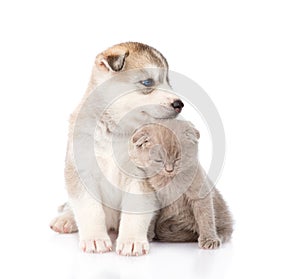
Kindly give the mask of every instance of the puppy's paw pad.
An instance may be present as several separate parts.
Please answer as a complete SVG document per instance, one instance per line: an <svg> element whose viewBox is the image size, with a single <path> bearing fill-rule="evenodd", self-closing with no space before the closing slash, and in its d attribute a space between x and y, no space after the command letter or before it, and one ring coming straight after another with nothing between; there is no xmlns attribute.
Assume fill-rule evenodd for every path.
<svg viewBox="0 0 300 279"><path fill-rule="evenodd" d="M77 226L75 222L74 218L73 218L69 216L61 215L52 220L50 224L50 228L56 232L61 233L71 233L76 232L78 231Z"/></svg>
<svg viewBox="0 0 300 279"><path fill-rule="evenodd" d="M140 240L117 240L116 251L119 255L128 256L138 256L145 255L149 253L149 242L146 240L138 241Z"/></svg>
<svg viewBox="0 0 300 279"><path fill-rule="evenodd" d="M220 247L221 243L220 239L216 238L206 238L204 239L199 239L198 242L200 248L209 250L214 249L216 249Z"/></svg>
<svg viewBox="0 0 300 279"><path fill-rule="evenodd" d="M86 240L80 240L79 246L83 252L92 253L104 253L112 251L112 245L111 240L107 238L108 239L104 239Z"/></svg>

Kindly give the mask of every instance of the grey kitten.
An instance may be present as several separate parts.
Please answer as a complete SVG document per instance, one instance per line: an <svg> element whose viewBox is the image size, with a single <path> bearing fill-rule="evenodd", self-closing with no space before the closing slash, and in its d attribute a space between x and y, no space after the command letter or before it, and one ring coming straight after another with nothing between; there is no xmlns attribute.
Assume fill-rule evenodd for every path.
<svg viewBox="0 0 300 279"><path fill-rule="evenodd" d="M147 125L135 132L131 140L131 146L129 151L130 157L137 167L144 171L147 177L146 183L155 190L162 209L157 215L155 227L155 240L173 242L189 241L198 241L200 248L209 249L214 249L219 247L221 243L229 240L233 231L232 224L232 218L228 208L224 200L219 192L213 185L198 162L198 145L199 133L189 122L177 120L171 120L158 124L151 124Z"/></svg>

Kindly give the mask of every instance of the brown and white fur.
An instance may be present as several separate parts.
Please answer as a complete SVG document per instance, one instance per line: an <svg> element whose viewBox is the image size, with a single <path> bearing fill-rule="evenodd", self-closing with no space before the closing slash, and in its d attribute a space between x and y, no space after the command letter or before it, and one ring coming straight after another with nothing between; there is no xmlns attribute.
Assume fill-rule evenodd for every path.
<svg viewBox="0 0 300 279"><path fill-rule="evenodd" d="M63 233L76 231L78 229L81 249L86 252L107 252L112 250L112 243L108 234L109 230L119 231L115 250L122 255L141 255L149 252L149 244L147 238L147 232L154 213L150 212L146 214L133 214L122 211L122 197L117 196L112 200L113 208L105 206L91 195L86 189L81 180L75 164L73 145L77 137L86 138L95 136L95 151L97 162L110 183L124 191L132 193L143 193L144 189L139 181L127 177L118 168L114 160L114 151L111 143L115 126L130 110L135 112L122 128L123 134L119 134L120 140L126 141L126 135L130 135L133 128L139 127L140 119L152 121L159 118L175 118L184 106L180 100L180 107L173 105L179 98L171 92L168 77L168 65L166 59L155 49L143 44L130 42L114 46L99 54L96 58L88 88L82 100L71 116L65 167L65 179L69 200L61 215L54 219L51 223L51 229ZM90 119L107 105L107 99L111 92L101 92L96 97L92 107L86 107L86 103L91 96L93 91L110 79L114 79L114 90L128 86L136 89L128 94L121 95L111 104L105 108L105 112L97 120L97 125L92 134L86 134L86 127L94 120ZM141 82L148 79L154 82L150 89ZM154 105L148 108L138 109L146 104ZM121 207L121 211L114 209ZM156 202L147 200L148 203ZM86 112L82 116L82 111ZM83 139L83 149L85 148Z"/></svg>
<svg viewBox="0 0 300 279"><path fill-rule="evenodd" d="M144 170L148 176L147 182L156 192L162 208L159 213L156 221L155 230L156 239L160 241L198 241L200 248L209 249L214 249L219 247L221 243L229 240L232 233L232 219L228 208L224 200L218 190L214 188L211 182L198 162L198 140L200 136L198 131L188 122L174 119L157 124L150 124L140 129L133 135L132 140L130 155L135 164Z"/></svg>

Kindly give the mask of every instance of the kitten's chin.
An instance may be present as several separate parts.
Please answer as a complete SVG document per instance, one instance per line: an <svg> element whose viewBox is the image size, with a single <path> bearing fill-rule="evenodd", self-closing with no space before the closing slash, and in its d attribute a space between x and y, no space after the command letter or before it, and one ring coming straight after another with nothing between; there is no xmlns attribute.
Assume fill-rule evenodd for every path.
<svg viewBox="0 0 300 279"><path fill-rule="evenodd" d="M177 175L174 173L164 173L163 175L168 178L172 179Z"/></svg>

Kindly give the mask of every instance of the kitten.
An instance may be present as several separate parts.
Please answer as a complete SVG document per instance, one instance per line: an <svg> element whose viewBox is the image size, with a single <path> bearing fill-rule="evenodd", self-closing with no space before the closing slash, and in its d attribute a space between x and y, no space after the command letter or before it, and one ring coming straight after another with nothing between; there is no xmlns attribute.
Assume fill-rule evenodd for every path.
<svg viewBox="0 0 300 279"><path fill-rule="evenodd" d="M161 209L157 216L155 227L155 238L160 241L198 241L200 248L209 249L214 249L219 247L221 243L229 240L233 231L231 214L224 200L218 190L213 187L213 185L198 162L198 145L199 133L189 122L177 120L170 120L159 124L149 124L136 131L132 137L129 152L130 157L137 167L143 170L148 178L146 181L154 190L161 205Z"/></svg>

